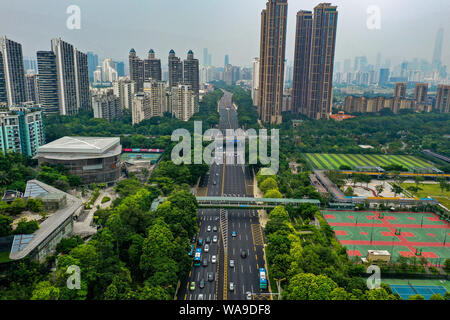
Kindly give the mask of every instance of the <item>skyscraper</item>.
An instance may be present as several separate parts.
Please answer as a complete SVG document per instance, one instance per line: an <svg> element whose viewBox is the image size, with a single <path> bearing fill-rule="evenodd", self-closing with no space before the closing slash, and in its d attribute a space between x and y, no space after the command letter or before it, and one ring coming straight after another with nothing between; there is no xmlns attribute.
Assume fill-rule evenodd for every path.
<svg viewBox="0 0 450 320"><path fill-rule="evenodd" d="M130 79L135 82L137 87L136 88L139 93L143 90L144 74L144 62L136 55L136 51L132 48L129 53L129 69Z"/></svg>
<svg viewBox="0 0 450 320"><path fill-rule="evenodd" d="M313 16L311 11L299 11L297 14L296 35L294 61L293 90L293 106L292 108L294 113L301 113L307 115L308 89L310 66L311 44Z"/></svg>
<svg viewBox="0 0 450 320"><path fill-rule="evenodd" d="M171 97L170 95L172 112L175 117L183 121L188 121L196 111L196 102L195 95L190 86L181 84L171 88Z"/></svg>
<svg viewBox="0 0 450 320"><path fill-rule="evenodd" d="M56 63L56 57L53 51L37 51L37 60L39 76L38 80L39 86L39 101L43 110L44 114L51 113L59 113L58 85Z"/></svg>
<svg viewBox="0 0 450 320"><path fill-rule="evenodd" d="M30 73L25 75L25 82L26 100L27 102L31 102L37 104L39 103L39 91L38 78L37 74L33 73Z"/></svg>
<svg viewBox="0 0 450 320"><path fill-rule="evenodd" d="M199 63L198 59L194 59L194 54L192 50L189 50L187 55L187 59L182 63L184 63L183 67L184 73L184 84L190 85L194 93L194 94L198 96L199 92Z"/></svg>
<svg viewBox="0 0 450 320"><path fill-rule="evenodd" d="M1 40L0 45L0 49L3 60L3 72L0 71L4 75L5 89L8 106L19 105L26 101L24 71L22 48L21 44L8 39L4 36ZM0 90L2 90L2 84L0 84ZM0 96L6 95L4 94L0 93Z"/></svg>
<svg viewBox="0 0 450 320"><path fill-rule="evenodd" d="M337 7L333 6L329 3L322 3L314 8L314 15L312 33L311 64L310 71L310 78L308 90L308 100L307 113L308 117L315 119L327 119L331 112L333 96L333 88L332 86L337 24L338 16Z"/></svg>
<svg viewBox="0 0 450 320"><path fill-rule="evenodd" d="M225 67L230 64L229 56L227 53L225 56L224 65Z"/></svg>
<svg viewBox="0 0 450 320"><path fill-rule="evenodd" d="M90 111L91 109L91 104L89 88L88 67L88 62L87 55L79 51L72 45L58 38L56 38L51 41L53 52L55 56L58 88L59 110L61 115L72 115L78 113L79 109Z"/></svg>
<svg viewBox="0 0 450 320"><path fill-rule="evenodd" d="M168 64L169 72L169 86L172 87L177 86L183 82L183 65L180 59L181 58L176 57L175 52L173 49L169 52Z"/></svg>
<svg viewBox="0 0 450 320"><path fill-rule="evenodd" d="M110 58L106 58L103 62L103 81L108 82L113 82L117 80L118 80L118 73L115 67L115 63Z"/></svg>
<svg viewBox="0 0 450 320"><path fill-rule="evenodd" d="M126 109L131 110L132 106L133 97L136 92L136 84L135 82L125 78L126 79L119 79L118 81L114 82L113 89L115 95L120 98L120 103L121 109Z"/></svg>
<svg viewBox="0 0 450 320"><path fill-rule="evenodd" d="M155 58L155 53L153 49L150 49L148 53L148 58L144 60L144 80L151 79L157 80L160 81L162 80L161 61L160 59Z"/></svg>
<svg viewBox="0 0 450 320"><path fill-rule="evenodd" d="M440 68L441 64L442 53L443 43L443 34L444 32L443 28L440 28L437 33L436 36L434 49L433 53L432 64L434 69L437 70Z"/></svg>
<svg viewBox="0 0 450 320"><path fill-rule="evenodd" d="M399 82L395 83L394 93L394 97L397 98L402 98L402 99L406 98L407 83L405 82Z"/></svg>
<svg viewBox="0 0 450 320"><path fill-rule="evenodd" d="M283 98L284 71L286 38L287 16L288 0L269 0L261 14L261 30L260 53L260 74L258 106L258 112L262 121L272 123L281 123L282 119L281 114Z"/></svg>
<svg viewBox="0 0 450 320"><path fill-rule="evenodd" d="M1 49L0 51L0 105L3 104L7 104L8 101L6 91L5 75L4 71L3 56Z"/></svg>
<svg viewBox="0 0 450 320"><path fill-rule="evenodd" d="M379 86L383 86L387 84L389 81L390 70L387 68L381 68L379 74L379 79L378 84Z"/></svg>
<svg viewBox="0 0 450 320"><path fill-rule="evenodd" d="M209 49L205 48L203 50L203 64L204 66L208 66L210 65L209 62L209 57L208 50Z"/></svg>
<svg viewBox="0 0 450 320"><path fill-rule="evenodd" d="M122 77L125 76L125 66L123 61L115 61L116 68L118 75L118 77Z"/></svg>
<svg viewBox="0 0 450 320"><path fill-rule="evenodd" d="M89 78L92 82L93 80L94 72L99 64L99 62L98 55L92 52L87 52L88 62L88 68Z"/></svg>
<svg viewBox="0 0 450 320"><path fill-rule="evenodd" d="M110 122L115 119L121 118L120 98L114 95L112 90L108 90L107 92L103 93L94 94L92 97L92 105L93 113L95 118L102 118L107 120Z"/></svg>

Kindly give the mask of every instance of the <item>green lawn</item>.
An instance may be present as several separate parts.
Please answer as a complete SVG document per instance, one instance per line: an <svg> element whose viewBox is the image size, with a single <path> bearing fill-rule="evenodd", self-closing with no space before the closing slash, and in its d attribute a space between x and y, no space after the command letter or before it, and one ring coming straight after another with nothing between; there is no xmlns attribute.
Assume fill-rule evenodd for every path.
<svg viewBox="0 0 450 320"><path fill-rule="evenodd" d="M9 251L5 252L0 252L0 263L8 262L10 261L9 257L10 253Z"/></svg>
<svg viewBox="0 0 450 320"><path fill-rule="evenodd" d="M313 154L309 153L304 155L308 161L315 169L331 170L335 170L339 169L341 165L345 165L354 169L359 166L364 167L372 167L376 166L380 167L392 165L400 165L411 171L415 168L426 168L435 166L435 165L419 158L414 156L398 155L374 155L352 154Z"/></svg>
<svg viewBox="0 0 450 320"><path fill-rule="evenodd" d="M437 200L443 205L450 209L450 192L446 191L442 192L440 188L439 184L421 184L419 185L422 190L416 193L412 193L419 197L423 198L429 196ZM402 183L401 186L406 189L412 186L416 186L415 184L411 183Z"/></svg>

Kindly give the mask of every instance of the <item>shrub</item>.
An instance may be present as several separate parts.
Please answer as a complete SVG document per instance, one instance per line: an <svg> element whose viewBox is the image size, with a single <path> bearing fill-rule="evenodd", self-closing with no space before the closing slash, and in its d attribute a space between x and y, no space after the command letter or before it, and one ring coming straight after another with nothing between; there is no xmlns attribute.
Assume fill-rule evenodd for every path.
<svg viewBox="0 0 450 320"><path fill-rule="evenodd" d="M19 221L19 222L16 229L15 228L14 234L31 234L33 233L40 228L40 227L37 221L33 220L32 221L28 221L24 218Z"/></svg>

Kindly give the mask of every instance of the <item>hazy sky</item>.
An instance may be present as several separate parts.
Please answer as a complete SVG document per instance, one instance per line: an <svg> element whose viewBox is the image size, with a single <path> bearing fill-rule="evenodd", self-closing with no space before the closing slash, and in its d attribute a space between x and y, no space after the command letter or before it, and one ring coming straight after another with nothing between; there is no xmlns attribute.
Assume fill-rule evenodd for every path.
<svg viewBox="0 0 450 320"><path fill-rule="evenodd" d="M178 56L185 57L188 49L193 49L197 57L203 62L203 48L209 48L214 65L223 66L224 54L230 54L230 64L250 65L252 58L259 56L260 13L265 6L266 0L110 0L0 0L0 34L22 43L24 56L35 56L36 50L49 50L51 38L60 37L73 44L82 51L93 51L104 57L110 57L117 60L127 60L129 49L133 47L142 58L152 47L165 62L170 49L174 49ZM396 63L403 59L422 58L431 60L436 33L439 27L444 27L443 62L450 66L450 0L341 0L332 2L338 6L339 13L336 60L367 54L370 63L375 63L376 53L381 52L383 60L388 56ZM296 12L301 9L312 10L320 1L302 0L289 0L288 17L287 58L291 60L293 56ZM74 4L81 8L81 30L70 30L66 27L67 7ZM365 10L371 5L377 5L381 11L381 30L369 30L366 25L368 15Z"/></svg>

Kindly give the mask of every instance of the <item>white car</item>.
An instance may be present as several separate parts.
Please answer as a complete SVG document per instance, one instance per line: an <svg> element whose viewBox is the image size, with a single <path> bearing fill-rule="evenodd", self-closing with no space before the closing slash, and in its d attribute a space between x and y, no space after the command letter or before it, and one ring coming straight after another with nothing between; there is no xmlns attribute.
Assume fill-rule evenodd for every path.
<svg viewBox="0 0 450 320"><path fill-rule="evenodd" d="M215 235L212 240L213 240L214 243L217 243L218 239L219 238Z"/></svg>
<svg viewBox="0 0 450 320"><path fill-rule="evenodd" d="M209 245L207 244L205 244L204 248L204 252L209 252Z"/></svg>
<svg viewBox="0 0 450 320"><path fill-rule="evenodd" d="M207 227L207 232L210 232L211 231L211 227L209 224Z"/></svg>
<svg viewBox="0 0 450 320"><path fill-rule="evenodd" d="M252 300L252 296L251 292L246 292L246 300Z"/></svg>
<svg viewBox="0 0 450 320"><path fill-rule="evenodd" d="M234 291L234 283L232 282L230 282L229 286L229 290L232 291Z"/></svg>
<svg viewBox="0 0 450 320"><path fill-rule="evenodd" d="M212 263L216 263L217 262L217 258L216 255L212 255L211 262Z"/></svg>
<svg viewBox="0 0 450 320"><path fill-rule="evenodd" d="M204 300L204 295L203 294L199 294L198 296L198 300Z"/></svg>

